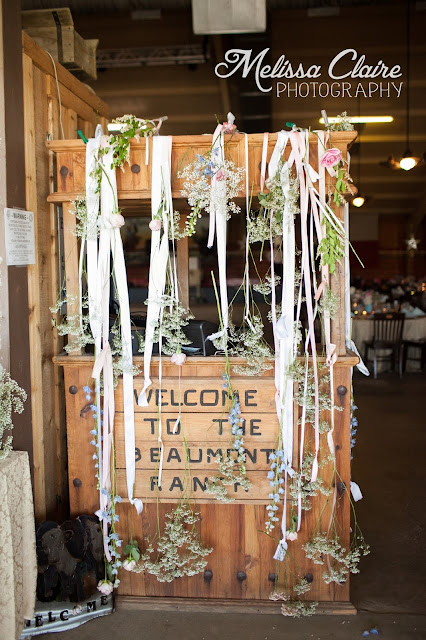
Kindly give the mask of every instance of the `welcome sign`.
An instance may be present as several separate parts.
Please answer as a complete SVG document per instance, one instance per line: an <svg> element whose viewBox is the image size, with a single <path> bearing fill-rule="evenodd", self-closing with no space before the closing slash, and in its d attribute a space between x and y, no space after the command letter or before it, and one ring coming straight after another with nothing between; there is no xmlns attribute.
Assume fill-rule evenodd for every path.
<svg viewBox="0 0 426 640"><path fill-rule="evenodd" d="M218 463L229 454L237 456L232 447L228 417L228 391L222 387L221 381L209 378L187 379L183 378L179 388L175 378L164 378L160 387L154 384L147 393L148 407L141 407L136 404L137 393L135 389L135 458L136 470L135 493L145 501L155 501L157 497L172 501L178 499L188 482L196 502L209 502L215 500L215 496L207 491L209 478L218 474ZM237 483L228 488L228 494L237 502L267 502L270 489L267 474L270 465L269 456L276 448L276 439L279 430L275 406L275 387L272 377L255 381L248 379L236 379L235 388L239 394L243 422L241 426L243 433L247 472L252 487L247 491ZM117 413L115 419L116 441L116 462L118 489L124 492L125 486L124 413ZM163 471L159 482L160 444L158 438L160 421L163 446ZM119 386L116 406L120 406L121 388ZM186 474L189 464L192 474Z"/></svg>

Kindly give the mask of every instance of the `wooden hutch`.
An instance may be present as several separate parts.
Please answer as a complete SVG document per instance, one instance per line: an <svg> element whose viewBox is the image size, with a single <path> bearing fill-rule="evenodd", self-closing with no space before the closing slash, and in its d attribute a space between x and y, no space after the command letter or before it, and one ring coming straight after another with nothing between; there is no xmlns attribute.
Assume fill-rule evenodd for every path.
<svg viewBox="0 0 426 640"><path fill-rule="evenodd" d="M170 583L159 583L154 576L121 571L118 594L123 602L137 597L141 606L152 607L164 603L192 608L204 604L211 610L215 605L240 604L251 610L279 611L279 604L268 600L273 587L275 541L264 533L265 507L268 502L268 450L274 448L277 429L273 369L259 377L233 377L233 385L239 392L245 425L245 446L258 454L247 462L248 475L253 485L249 492L235 488L236 502L228 504L219 503L214 495L204 492L204 479L216 473L215 452L225 443L220 422L225 412L222 400L222 376L224 365L222 357L191 357L181 369L183 398L182 415L189 448L193 450L192 477L193 498L201 515L200 529L203 542L215 549L208 558L208 571L189 578L180 578ZM80 354L58 355L55 360L64 369L66 406L70 507L71 517L84 513L92 514L99 506L89 433L93 423L83 386L90 384L93 356ZM152 367L152 401L147 408L135 404L136 460L135 495L146 503L141 517L124 499L120 507L120 533L125 545L131 531L141 544L145 535L154 532L157 515L156 492L150 481L153 468L148 453L157 441L153 427L156 417L155 397L161 392L163 424L172 424L177 416L176 388L178 368L164 356L161 391L156 383L159 357L154 357ZM340 296L340 308L332 327L331 341L337 345L338 358L334 370L334 389L336 401L344 410L335 412L336 465L340 478L337 502L337 519L343 544L348 548L350 532L350 400L351 369L359 360L345 349L345 275L343 262L331 278L331 287ZM71 202L85 193L85 144L80 140L50 141L46 146L56 154L57 190L48 197L49 202L62 205L67 292L72 295L78 291L78 246L74 233L76 222ZM349 600L349 582L325 584L321 577L324 568L306 559L302 546L307 540L324 507L324 496L313 499L313 509L303 514L303 525L297 540L291 543L291 562L299 574L309 576L312 586L308 599L320 602L319 612L351 613L355 611ZM145 165L145 139L131 142L130 161L117 175L118 197L124 215L147 215L150 210L151 164ZM182 185L176 174L184 156L186 164L210 148L211 136L174 136L172 148L172 191L175 208L184 213L188 206L181 193ZM178 479L184 465L178 437L165 427L164 447L175 447L177 454L165 459L159 514L160 520L180 494ZM125 496L124 432L120 398L122 393L120 382L116 391L116 472L118 493ZM249 183L256 195L260 189L260 167L262 156L263 134L250 134L249 139ZM188 238L178 241L178 271L184 306L189 300L188 269ZM226 154L238 166L245 166L244 135L237 134L226 140ZM331 136L332 145L340 149L344 158L356 132L333 132ZM310 134L310 163L317 168L317 136ZM269 134L268 162L276 142L277 134ZM143 377L135 379L135 390L139 393L143 385ZM343 211L341 207L335 213L343 220ZM142 362L143 356L135 356L135 362Z"/></svg>

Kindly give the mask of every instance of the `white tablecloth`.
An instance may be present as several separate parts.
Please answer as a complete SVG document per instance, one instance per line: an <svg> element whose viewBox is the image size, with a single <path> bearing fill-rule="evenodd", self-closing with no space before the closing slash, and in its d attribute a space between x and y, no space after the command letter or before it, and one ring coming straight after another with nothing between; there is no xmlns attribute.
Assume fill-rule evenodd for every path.
<svg viewBox="0 0 426 640"><path fill-rule="evenodd" d="M362 358L364 358L365 352L365 342L373 339L374 325L372 316L368 317L357 317L352 318L352 338ZM415 318L406 318L404 322L403 337L404 340L415 340L426 339L426 316ZM412 370L419 370L419 363L415 362L414 367L410 366L410 360L407 364L407 369ZM367 365L371 367L370 361Z"/></svg>
<svg viewBox="0 0 426 640"><path fill-rule="evenodd" d="M35 540L35 529L31 481L28 456L28 452L12 451L7 458L0 460L0 569L1 573L0 586L0 636L2 640L14 640L19 638L24 626L24 618L29 619L33 618L36 593L37 567Z"/></svg>

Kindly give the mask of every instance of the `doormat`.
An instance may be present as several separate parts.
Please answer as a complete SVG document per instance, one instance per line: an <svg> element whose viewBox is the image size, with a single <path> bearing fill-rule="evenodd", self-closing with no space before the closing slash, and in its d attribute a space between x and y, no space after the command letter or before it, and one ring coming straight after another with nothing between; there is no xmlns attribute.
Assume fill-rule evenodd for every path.
<svg viewBox="0 0 426 640"><path fill-rule="evenodd" d="M97 594L92 597L79 603L65 602L36 602L35 613L33 619L25 621L25 627L20 637L20 640L51 632L59 632L75 628L94 618L107 615L113 613L113 598L112 594L106 595Z"/></svg>

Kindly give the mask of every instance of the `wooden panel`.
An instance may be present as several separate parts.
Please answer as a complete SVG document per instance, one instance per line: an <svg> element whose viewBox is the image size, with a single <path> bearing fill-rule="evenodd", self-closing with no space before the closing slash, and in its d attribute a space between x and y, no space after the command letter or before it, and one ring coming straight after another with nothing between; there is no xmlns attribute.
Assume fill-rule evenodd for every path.
<svg viewBox="0 0 426 640"><path fill-rule="evenodd" d="M115 610L120 611L133 611L137 610L144 611L177 612L231 614L251 614L280 615L282 603L270 601L248 600L241 601L235 600L226 600L222 598L218 598L211 601L201 597L191 600L180 598L166 598L136 597L121 595L121 590L115 600ZM356 608L349 602L327 602L319 603L314 615L339 615L344 616L357 614Z"/></svg>
<svg viewBox="0 0 426 640"><path fill-rule="evenodd" d="M164 502L175 502L180 500L187 481L184 472L179 473L178 471L165 469L162 475L162 482L161 487L157 487L158 474L152 470L141 470L137 469L135 481L135 495L145 501L156 502L159 497ZM264 471L248 471L247 475L253 486L247 491L239 485L234 485L229 488L229 494L239 503L256 501L266 505L268 500L269 484ZM206 491L206 486L209 476L216 474L214 469L196 470L192 468L191 477L188 481L188 488L193 499L199 504L206 502L216 502L216 497ZM116 473L117 485L117 491L119 495L126 495L126 478L124 469L117 469Z"/></svg>
<svg viewBox="0 0 426 640"><path fill-rule="evenodd" d="M65 368L64 373L66 404L67 435L68 451L68 466L70 505L70 518L76 517L81 514L93 514L99 506L99 495L97 490L94 465L96 461L92 458L96 449L89 442L94 438L89 432L95 427L91 412L86 410L88 405L83 388L90 380L90 371L86 369L71 369Z"/></svg>
<svg viewBox="0 0 426 640"><path fill-rule="evenodd" d="M162 411L168 411L173 407L176 412L180 405L183 412L201 412L227 414L229 400L227 390L223 386L220 373L219 378L199 378L193 379L181 378L180 389L177 378L167 377L163 378L161 384L161 390L156 380L147 391L148 407L142 407L137 404L137 397L143 386L143 379L139 377L135 378L134 409L136 413L151 413L157 410L161 398ZM242 412L259 413L275 413L275 388L271 379L252 379L248 378L232 378L233 390L238 390ZM116 411L123 407L122 382L120 380L116 392Z"/></svg>
<svg viewBox="0 0 426 640"><path fill-rule="evenodd" d="M184 437L189 442L198 442L202 440L224 446L228 446L231 434L227 415L214 414L210 416L205 413L181 413L181 423L173 434L174 424L178 415L178 411L174 413L162 413L161 418L163 433L162 437L164 442L170 446ZM278 432L278 420L275 414L263 414L246 412L242 414L243 422L241 426L245 443L251 447L256 447L258 442L265 443L275 442ZM157 442L158 432L158 413L135 413L135 432L136 442L143 442L152 446ZM117 412L115 416L115 437L117 444L124 440L124 420L123 413Z"/></svg>
<svg viewBox="0 0 426 640"><path fill-rule="evenodd" d="M118 197L120 201L143 199L149 201L151 193L150 174L151 163L145 170L144 160L145 140L131 142L131 152L140 168L140 172L132 175L131 167L125 164L124 171L117 173L117 181ZM178 199L182 198L183 179L178 177L178 172L195 159L197 153L202 155L208 152L211 146L212 140L210 136L175 136L173 140L172 163L171 170L173 198ZM250 188L256 196L260 188L260 168L263 140L263 134L248 134L249 150L249 182ZM241 133L231 136L225 136L225 148L226 156L233 161L237 167L245 167L245 137ZM58 168L63 165L68 166L65 154L72 152L73 156L84 153L84 142L72 140L47 142L48 146L58 154ZM58 175L58 192L50 196L50 201L56 201L74 199L80 192L83 185L78 182L63 182ZM356 132L336 132L331 135L332 143L339 148L343 149L346 156L346 150L356 137ZM318 142L317 137L312 134L310 140L313 167L317 166L316 150ZM268 149L267 160L269 160L276 142L277 134L270 134L268 142ZM242 181L240 197L244 196L244 181ZM289 155L290 149L287 144L285 158ZM327 174L326 181L330 179Z"/></svg>

